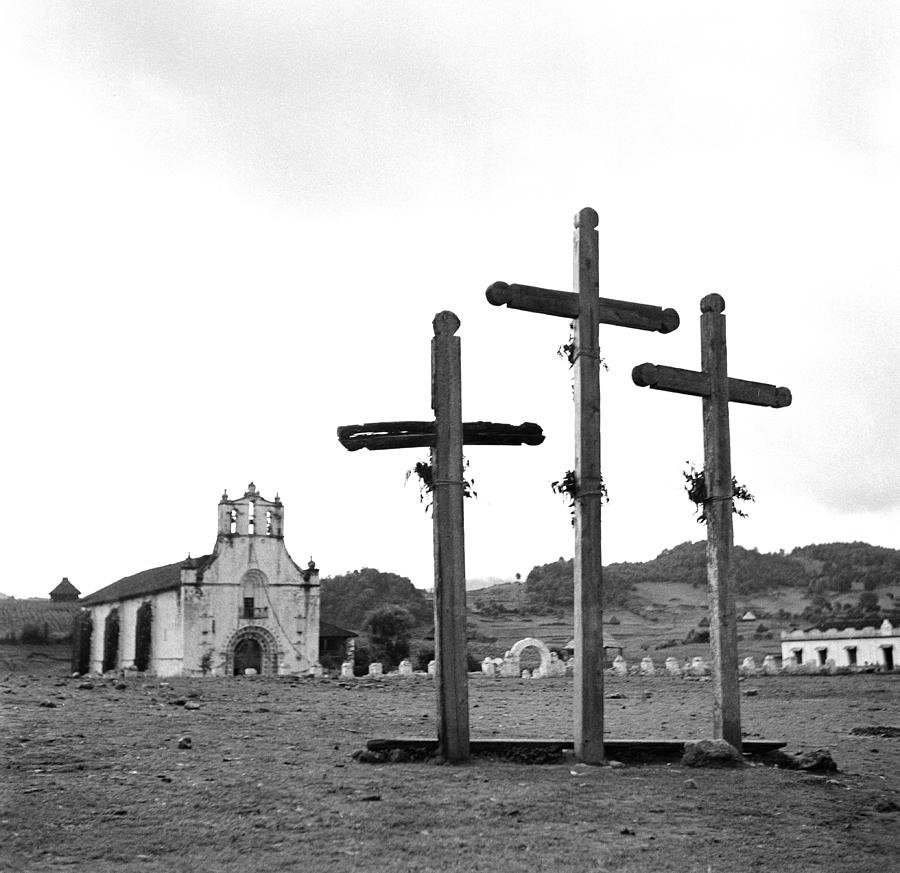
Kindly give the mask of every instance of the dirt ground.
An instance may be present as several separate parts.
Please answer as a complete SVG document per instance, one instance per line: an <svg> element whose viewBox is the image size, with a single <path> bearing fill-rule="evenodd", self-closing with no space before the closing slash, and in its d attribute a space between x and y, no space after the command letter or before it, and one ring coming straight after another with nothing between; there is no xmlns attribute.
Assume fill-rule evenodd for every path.
<svg viewBox="0 0 900 873"><path fill-rule="evenodd" d="M900 727L900 673L823 677L764 677L743 682L742 711L746 737L787 740L790 753L821 748L831 751L840 771L824 775L750 765L740 770L688 769L678 763L591 767L573 761L532 766L482 758L460 767L434 763L362 764L350 757L372 737L434 734L434 691L430 678L368 680L107 678L85 689L62 662L31 661L22 669L0 670L4 774L0 782L0 869L20 871L380 871L550 871L697 871L790 871L794 873L882 873L900 869L900 737L850 733L857 728ZM708 681L607 677L606 704L610 737L699 739L710 735L711 689ZM512 736L560 738L571 736L572 680L474 679L469 683L473 737Z"/></svg>

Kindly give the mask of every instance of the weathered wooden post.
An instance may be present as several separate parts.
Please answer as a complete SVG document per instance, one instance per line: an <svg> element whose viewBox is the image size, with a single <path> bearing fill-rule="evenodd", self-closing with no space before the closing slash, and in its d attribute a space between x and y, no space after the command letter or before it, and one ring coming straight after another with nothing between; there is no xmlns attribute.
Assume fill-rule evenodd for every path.
<svg viewBox="0 0 900 873"><path fill-rule="evenodd" d="M742 747L738 672L736 612L730 570L733 541L733 493L730 451L729 401L780 408L791 405L791 392L785 387L728 378L724 308L726 302L719 294L710 294L701 300L701 372L696 372L646 363L634 368L631 378L639 386L703 397L704 479L706 487L705 513L707 521L707 566L714 701L714 737L724 739L740 751Z"/></svg>
<svg viewBox="0 0 900 873"><path fill-rule="evenodd" d="M675 310L599 297L599 286L597 212L587 207L575 216L574 257L574 293L497 282L490 286L485 293L489 302L496 305L567 318L575 321L575 465L576 469L574 587L576 665L574 701L574 740L576 757L587 763L603 762L603 671L601 521L600 406L598 325L602 323L667 333L677 328L679 320Z"/></svg>
<svg viewBox="0 0 900 873"><path fill-rule="evenodd" d="M432 346L432 406L435 416L435 441L432 451L433 485L433 522L435 589L435 638L436 660L435 680L437 684L439 741L442 754L449 760L467 760L469 756L469 722L466 621L466 586L464 536L463 427L461 405L461 369L460 338L455 335L461 323L452 312L442 312L435 316Z"/></svg>
<svg viewBox="0 0 900 873"><path fill-rule="evenodd" d="M460 339L455 335L461 323L454 313L446 311L436 314L433 322L432 359L432 407L435 414L434 421L383 422L338 427L338 439L349 450L431 447L433 498L432 510L435 570L435 610L436 680L438 743L440 754L448 761L461 762L469 759L469 722L466 629L466 590L465 585L463 444L490 445L539 445L544 438L540 427L532 422L517 426L484 422L463 423L461 415L461 372Z"/></svg>

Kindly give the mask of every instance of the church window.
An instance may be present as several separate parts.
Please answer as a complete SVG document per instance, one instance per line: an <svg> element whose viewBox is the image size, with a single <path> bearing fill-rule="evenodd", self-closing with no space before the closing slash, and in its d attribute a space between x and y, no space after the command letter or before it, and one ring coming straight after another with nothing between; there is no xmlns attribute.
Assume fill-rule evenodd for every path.
<svg viewBox="0 0 900 873"><path fill-rule="evenodd" d="M136 617L135 650L134 665L138 671L145 672L148 668L150 663L152 643L152 605L146 601L137 611Z"/></svg>
<svg viewBox="0 0 900 873"><path fill-rule="evenodd" d="M114 608L108 614L105 621L104 630L104 637L102 671L106 672L117 668L118 662L119 630L119 615L118 610Z"/></svg>
<svg viewBox="0 0 900 873"><path fill-rule="evenodd" d="M242 618L254 618L254 597L243 597L243 607Z"/></svg>
<svg viewBox="0 0 900 873"><path fill-rule="evenodd" d="M237 525L237 512L233 508L230 512L230 533L232 534L236 533Z"/></svg>
<svg viewBox="0 0 900 873"><path fill-rule="evenodd" d="M271 537L272 533L272 515L271 511L266 510L266 535Z"/></svg>
<svg viewBox="0 0 900 873"><path fill-rule="evenodd" d="M252 535L255 533L255 505L253 501L248 502L248 533Z"/></svg>

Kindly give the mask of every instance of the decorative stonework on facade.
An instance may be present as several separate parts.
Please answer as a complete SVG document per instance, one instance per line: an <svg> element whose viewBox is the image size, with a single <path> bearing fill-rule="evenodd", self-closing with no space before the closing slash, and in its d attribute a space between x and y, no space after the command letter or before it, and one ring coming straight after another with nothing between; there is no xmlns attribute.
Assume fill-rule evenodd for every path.
<svg viewBox="0 0 900 873"><path fill-rule="evenodd" d="M273 502L264 498L251 483L242 497L231 501L225 493L219 503L217 539L211 554L152 569L122 579L82 599L83 615L77 630L73 665L78 672L139 669L161 676L211 674L312 675L319 674L319 572L312 561L302 570L289 555L284 543L284 508L277 494Z"/></svg>
<svg viewBox="0 0 900 873"><path fill-rule="evenodd" d="M886 670L897 669L900 652L900 627L896 627L886 618L878 628L871 626L860 628L847 627L813 628L781 633L782 662L786 666L790 665L795 669L821 669L849 667L874 667Z"/></svg>

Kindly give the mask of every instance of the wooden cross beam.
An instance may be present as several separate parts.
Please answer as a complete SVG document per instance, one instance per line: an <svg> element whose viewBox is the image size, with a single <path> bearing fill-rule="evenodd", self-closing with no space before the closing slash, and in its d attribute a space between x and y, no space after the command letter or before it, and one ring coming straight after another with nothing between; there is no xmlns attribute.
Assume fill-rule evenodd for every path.
<svg viewBox="0 0 900 873"><path fill-rule="evenodd" d="M736 613L730 571L731 554L733 546L733 495L730 450L729 402L781 408L791 405L792 397L789 389L768 384L729 378L727 374L727 355L724 308L726 303L719 294L710 294L701 300L701 372L644 363L634 368L631 376L637 386L703 397L704 473L706 492L708 594L710 611L710 640L713 665L714 703L714 737L724 739L740 751L742 746L738 679Z"/></svg>
<svg viewBox="0 0 900 873"><path fill-rule="evenodd" d="M463 423L461 413L461 371L460 340L455 334L461 323L454 313L445 311L436 315L433 322L432 359L432 406L436 419L431 422L414 421L384 422L338 427L339 441L350 451L366 448L376 450L418 447L431 447L433 498L432 508L435 564L435 629L438 744L442 756L449 761L469 760L469 728L463 499L464 495L463 444L482 445L539 445L544 439L540 426L526 422L518 426L485 422Z"/></svg>
<svg viewBox="0 0 900 873"><path fill-rule="evenodd" d="M379 450L396 448L429 447L434 445L436 434L435 422L410 421L406 422L382 422L338 427L338 438L342 445L350 451L362 449ZM463 442L468 445L540 445L544 439L540 426L533 423L524 423L520 425L499 424L490 422L463 423Z"/></svg>
<svg viewBox="0 0 900 873"><path fill-rule="evenodd" d="M599 297L597 212L587 207L575 216L574 255L575 293L497 282L488 287L486 295L490 304L566 318L575 321L575 461L576 469L574 591L576 664L574 699L574 745L576 757L587 763L603 762L603 680L604 656L602 628L601 503L599 345L599 323L667 333L677 329L680 320L675 310Z"/></svg>

